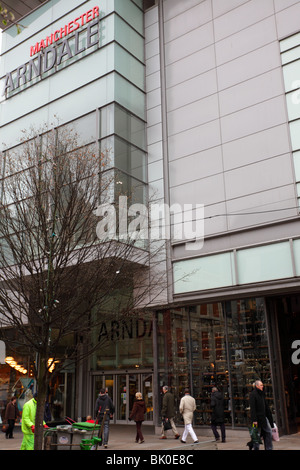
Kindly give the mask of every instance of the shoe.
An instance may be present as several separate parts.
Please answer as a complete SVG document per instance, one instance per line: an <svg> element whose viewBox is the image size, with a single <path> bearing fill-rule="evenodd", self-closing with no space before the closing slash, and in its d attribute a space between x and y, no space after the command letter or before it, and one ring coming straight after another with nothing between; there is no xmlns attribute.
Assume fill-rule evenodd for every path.
<svg viewBox="0 0 300 470"><path fill-rule="evenodd" d="M179 433L178 435L177 433L174 438L177 439L180 437Z"/></svg>
<svg viewBox="0 0 300 470"><path fill-rule="evenodd" d="M107 448L108 447L107 444L104 444L104 448Z"/></svg>
<svg viewBox="0 0 300 470"><path fill-rule="evenodd" d="M216 440L214 441L219 441L221 439L218 437L214 439Z"/></svg>
<svg viewBox="0 0 300 470"><path fill-rule="evenodd" d="M140 440L140 444L144 443L145 442L144 438L141 442Z"/></svg>
<svg viewBox="0 0 300 470"><path fill-rule="evenodd" d="M158 439L167 439L167 437L166 436L162 436Z"/></svg>
<svg viewBox="0 0 300 470"><path fill-rule="evenodd" d="M195 443L199 443L199 441L197 440L195 441L193 442Z"/></svg>
<svg viewBox="0 0 300 470"><path fill-rule="evenodd" d="M226 443L226 440L222 440L222 443Z"/></svg>
<svg viewBox="0 0 300 470"><path fill-rule="evenodd" d="M182 439L180 440L182 443L186 443L187 442L182 440Z"/></svg>

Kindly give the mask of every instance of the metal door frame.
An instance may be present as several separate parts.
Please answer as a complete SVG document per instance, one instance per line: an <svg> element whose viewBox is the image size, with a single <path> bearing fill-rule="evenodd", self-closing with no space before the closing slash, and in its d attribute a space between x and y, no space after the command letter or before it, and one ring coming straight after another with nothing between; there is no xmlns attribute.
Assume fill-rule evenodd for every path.
<svg viewBox="0 0 300 470"><path fill-rule="evenodd" d="M101 372L92 372L91 376L92 392L92 408L94 411L94 405L97 398L97 394L95 394L95 382L96 378L102 377L102 387L105 388L105 376L112 376L114 384L113 389L113 396L111 397L115 406L115 411L113 419L110 423L117 424L135 424L134 422L128 420L130 410L127 403L126 410L126 420L115 419L118 413L117 386L117 381L119 376L124 375L126 376L126 390L129 390L129 375L138 375L138 390L141 390L142 386L142 376L146 374L151 375L152 379L152 392L153 396L152 399L154 408L154 374L152 369L127 369L118 371L114 370L109 370ZM148 420L143 422L144 425L154 425L154 418L150 421Z"/></svg>

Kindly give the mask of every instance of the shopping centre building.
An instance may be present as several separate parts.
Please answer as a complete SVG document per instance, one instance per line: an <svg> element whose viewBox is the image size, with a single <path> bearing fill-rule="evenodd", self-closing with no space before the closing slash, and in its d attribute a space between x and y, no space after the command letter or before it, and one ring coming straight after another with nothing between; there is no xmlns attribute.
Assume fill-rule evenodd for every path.
<svg viewBox="0 0 300 470"><path fill-rule="evenodd" d="M22 129L59 118L61 125L70 124L89 142L96 142L101 152L112 148L113 162L125 187L135 188L140 199L166 207L165 220L171 235L166 237L164 268L167 287L152 303L151 312L122 324L102 322L99 337L108 343L82 364L61 373L53 386L51 398L55 417L69 416L80 419L91 413L100 387L107 387L116 407L114 423L127 423L135 392L141 391L147 403L146 424L160 425L160 405L162 385L170 385L178 403L187 385L196 399L195 426L210 425L210 393L213 385L218 385L224 392L226 424L230 429L248 426L249 394L256 379L261 379L276 422L282 433L295 433L300 425L300 233L299 208L300 182L300 0L50 0L31 2L32 8L20 19L21 33L17 34L15 25L10 25L3 30L0 64L0 90L1 183L4 179L5 152L17 146ZM31 383L29 359L21 354L15 360L26 368L27 373L18 372L5 362L0 365L1 407L13 389L22 394ZM185 230L179 233L180 215L186 220ZM12 356L7 346L3 356ZM183 424L178 411L177 424Z"/></svg>

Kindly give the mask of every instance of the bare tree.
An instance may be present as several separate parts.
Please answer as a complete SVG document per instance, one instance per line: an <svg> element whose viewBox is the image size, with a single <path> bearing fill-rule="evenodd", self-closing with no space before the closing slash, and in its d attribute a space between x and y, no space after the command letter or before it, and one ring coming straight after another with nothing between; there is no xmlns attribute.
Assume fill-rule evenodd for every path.
<svg viewBox="0 0 300 470"><path fill-rule="evenodd" d="M3 2L0 2L0 21L4 27L12 25L12 24L16 26L18 35L23 30L21 29L25 27L18 22L16 22L15 16L13 12L9 10L8 9L4 4L3 6Z"/></svg>
<svg viewBox="0 0 300 470"><path fill-rule="evenodd" d="M42 133L30 132L19 147L4 153L5 175L1 181L3 198L0 208L0 327L3 335L13 329L17 334L13 340L6 335L10 345L36 357L35 368L38 392L35 439L35 450L42 449L44 406L48 385L52 375L59 372L70 361L78 362L92 353L99 344L93 344L91 332L106 319L125 319L134 315L153 301L151 290L155 286L155 296L165 288L162 283L165 273L159 268L156 272L157 278L150 279L149 264L162 263L159 254L162 244L152 251L152 262L149 254L151 250L138 246L148 240L138 240L138 229L134 237L110 231L109 209L117 212L114 204L117 173L111 169L107 155L99 154L94 145L80 145L74 131L65 127ZM108 207L99 214L99 208ZM114 222L113 227L121 228ZM127 194L128 199L135 196Z"/></svg>

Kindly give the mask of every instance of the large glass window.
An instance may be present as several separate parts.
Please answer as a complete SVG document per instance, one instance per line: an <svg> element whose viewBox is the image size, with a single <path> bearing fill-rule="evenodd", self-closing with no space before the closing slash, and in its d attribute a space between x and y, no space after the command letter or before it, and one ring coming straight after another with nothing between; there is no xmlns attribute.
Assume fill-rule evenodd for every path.
<svg viewBox="0 0 300 470"><path fill-rule="evenodd" d="M111 369L125 369L130 367L137 370L141 368L149 367L153 367L152 326L152 318L148 316L144 316L143 318L139 317L119 321L115 320L112 321L104 319L100 325L98 330L93 332L93 341L94 345L98 344L99 348L91 360L91 366L94 371L99 371Z"/></svg>
<svg viewBox="0 0 300 470"><path fill-rule="evenodd" d="M249 424L249 394L252 389L254 381L259 379L263 381L267 398L273 411L273 396L266 324L264 301L260 298L248 299L214 303L174 309L158 313L158 355L159 383L160 387L166 385L170 386L178 404L184 393L184 388L189 386L196 401L195 424L202 425L210 425L211 415L211 394L213 386L217 386L223 393L225 408L225 421L227 425L240 426L245 426ZM177 413L177 422L181 423L181 417Z"/></svg>
<svg viewBox="0 0 300 470"><path fill-rule="evenodd" d="M239 276L239 280L241 284L256 282L260 282L275 279L293 277L291 251L289 242L284 242L269 245L241 250L237 250L237 261Z"/></svg>
<svg viewBox="0 0 300 470"><path fill-rule="evenodd" d="M294 153L294 160L297 187L300 181L300 177L298 169L298 150L300 150L300 140L299 136L300 124L300 94L299 90L300 84L300 35L299 33L281 41L280 46L284 81L286 96L288 115L290 125L290 129L292 149ZM300 194L298 189L298 204L300 200Z"/></svg>
<svg viewBox="0 0 300 470"><path fill-rule="evenodd" d="M221 303L214 303L191 307L189 311L191 361L193 382L193 392L196 399L197 407L197 411L195 417L195 424L210 424L210 398L212 385L216 385L223 390L225 398L225 410L226 422L230 422L231 418L228 408L228 370L226 358L225 323L223 308Z"/></svg>
<svg viewBox="0 0 300 470"><path fill-rule="evenodd" d="M145 122L122 107L115 103L105 107L100 110L100 134L102 138L115 134L124 140L145 151L146 142L145 139L146 138L145 129Z"/></svg>
<svg viewBox="0 0 300 470"><path fill-rule="evenodd" d="M230 397L232 413L232 418L236 426L247 425L249 416L249 395L253 388L253 383L259 378L264 384L264 393L272 411L273 409L273 395L271 377L270 361L268 351L268 343L264 303L262 298L255 299L248 299L226 302L225 307L227 322L228 348L229 353L228 362L230 372L231 384L231 392Z"/></svg>
<svg viewBox="0 0 300 470"><path fill-rule="evenodd" d="M146 156L145 152L116 136L113 136L108 138L101 140L101 153L105 156L108 166L116 168L127 174L146 182Z"/></svg>
<svg viewBox="0 0 300 470"><path fill-rule="evenodd" d="M233 253L228 252L204 257L181 261L174 263L174 285L175 293L187 292L228 286L234 285L236 283L234 266L234 258Z"/></svg>

